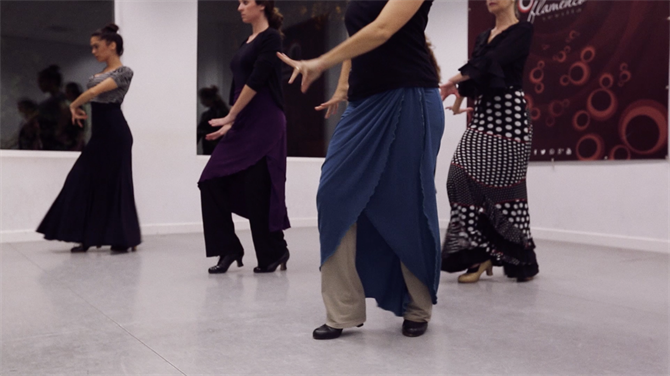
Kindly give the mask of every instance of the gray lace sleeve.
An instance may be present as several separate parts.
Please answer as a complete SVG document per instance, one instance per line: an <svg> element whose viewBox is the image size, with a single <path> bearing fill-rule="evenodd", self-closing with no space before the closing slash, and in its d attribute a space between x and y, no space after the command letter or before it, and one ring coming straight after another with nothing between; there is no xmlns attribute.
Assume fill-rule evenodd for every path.
<svg viewBox="0 0 670 376"><path fill-rule="evenodd" d="M112 72L110 76L115 82L119 88L127 90L130 85L133 76L133 72L131 68L124 66Z"/></svg>
<svg viewBox="0 0 670 376"><path fill-rule="evenodd" d="M123 66L115 70L102 74L92 76L89 80L87 87L90 88L99 84L107 78L110 78L119 86L115 89L101 94L92 100L92 102L105 103L122 103L128 91L133 75L133 70L125 66Z"/></svg>

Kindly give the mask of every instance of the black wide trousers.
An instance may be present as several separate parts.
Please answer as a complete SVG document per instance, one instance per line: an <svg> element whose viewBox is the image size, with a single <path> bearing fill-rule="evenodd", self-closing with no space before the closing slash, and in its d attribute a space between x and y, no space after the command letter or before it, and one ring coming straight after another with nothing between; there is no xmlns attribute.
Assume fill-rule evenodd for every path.
<svg viewBox="0 0 670 376"><path fill-rule="evenodd" d="M287 244L284 239L283 231L269 232L269 218L271 182L265 157L247 169L231 175L207 180L199 183L200 190L204 233L207 257L222 256L243 253L244 249L236 234L232 217L232 212L248 219L250 223L252 237L259 267L265 267L277 261L287 250Z"/></svg>

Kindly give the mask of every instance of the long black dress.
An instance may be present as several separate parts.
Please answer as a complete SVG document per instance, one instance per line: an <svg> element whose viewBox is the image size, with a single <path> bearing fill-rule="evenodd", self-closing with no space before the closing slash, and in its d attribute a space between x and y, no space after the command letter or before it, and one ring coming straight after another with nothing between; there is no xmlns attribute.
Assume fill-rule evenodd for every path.
<svg viewBox="0 0 670 376"><path fill-rule="evenodd" d="M124 66L113 71L94 76L89 79L88 88L92 87L111 77L116 83L118 88L100 95L92 100L92 136L71 170L60 193L36 231L43 234L46 239L81 243L84 246L110 245L114 247L125 248L136 246L141 242L139 223L135 205L132 172L131 150L133 141L132 135L121 109L121 105L130 85L133 74L131 69Z"/></svg>

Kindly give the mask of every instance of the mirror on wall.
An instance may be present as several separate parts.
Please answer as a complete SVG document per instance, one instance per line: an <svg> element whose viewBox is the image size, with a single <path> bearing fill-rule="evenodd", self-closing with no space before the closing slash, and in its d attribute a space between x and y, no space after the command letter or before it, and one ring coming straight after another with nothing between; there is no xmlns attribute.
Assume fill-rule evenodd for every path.
<svg viewBox="0 0 670 376"><path fill-rule="evenodd" d="M82 127L72 124L68 104L85 89L89 76L104 69L103 64L97 62L91 55L89 43L91 33L114 20L114 2L106 0L92 1L11 1L1 0L0 5L0 149L81 151L90 135L90 121ZM90 112L90 108L85 107L86 112Z"/></svg>
<svg viewBox="0 0 670 376"><path fill-rule="evenodd" d="M238 1L212 1L198 0L198 113L193 126L197 133L197 153L206 155L210 154L218 141L208 142L203 137L210 131L206 120L225 116L229 108L228 97L232 76L229 65L234 54L251 33L251 26L243 23L237 10ZM339 76L339 66L331 69L312 85L307 94L302 94L297 84L287 85L291 70L286 65L283 72L285 111L287 122L288 156L309 157L324 157L329 140L340 116L333 116L324 120L325 113L315 111L314 107L329 99L336 87ZM284 16L283 29L284 36L283 49L286 54L295 59L306 59L318 56L345 40L347 35L343 20L347 1L278 1L275 5ZM342 112L345 106L340 106Z"/></svg>

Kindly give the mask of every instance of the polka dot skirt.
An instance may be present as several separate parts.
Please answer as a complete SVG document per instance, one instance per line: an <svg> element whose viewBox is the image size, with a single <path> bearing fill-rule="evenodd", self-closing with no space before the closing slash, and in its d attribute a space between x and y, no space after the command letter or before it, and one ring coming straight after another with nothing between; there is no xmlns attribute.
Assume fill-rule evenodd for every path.
<svg viewBox="0 0 670 376"><path fill-rule="evenodd" d="M495 96L478 98L475 103L475 112L457 148L451 164L447 186L451 207L451 218L443 253L453 253L476 248L485 249L496 261L513 265L520 265L517 249L510 253L510 243L521 252L534 249L531 233L526 188L526 177L532 139L532 129L526 109L527 105L522 91L518 90ZM505 246L495 244L504 238ZM491 231L495 231L495 236L491 236Z"/></svg>

